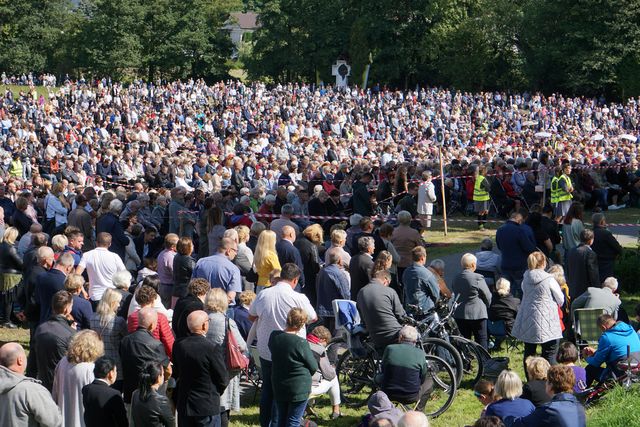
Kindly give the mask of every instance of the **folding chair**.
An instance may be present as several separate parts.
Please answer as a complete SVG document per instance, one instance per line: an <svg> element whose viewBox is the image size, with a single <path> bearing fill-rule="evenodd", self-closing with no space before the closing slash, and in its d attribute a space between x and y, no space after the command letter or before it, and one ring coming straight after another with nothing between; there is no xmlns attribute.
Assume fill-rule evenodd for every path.
<svg viewBox="0 0 640 427"><path fill-rule="evenodd" d="M573 326L577 345L580 349L590 344L597 344L602 333L597 323L597 318L606 312L603 308L586 308L584 309L577 309L573 311Z"/></svg>
<svg viewBox="0 0 640 427"><path fill-rule="evenodd" d="M513 350L518 348L518 340L506 331L506 326L504 320L500 320L496 321L488 320L487 325L489 338L494 337L494 348L497 348L502 342L506 342L507 347L507 351Z"/></svg>

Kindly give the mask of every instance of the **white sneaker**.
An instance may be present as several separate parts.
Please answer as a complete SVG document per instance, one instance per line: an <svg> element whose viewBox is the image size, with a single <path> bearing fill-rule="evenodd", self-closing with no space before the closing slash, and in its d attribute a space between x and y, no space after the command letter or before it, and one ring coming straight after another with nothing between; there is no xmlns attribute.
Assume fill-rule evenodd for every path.
<svg viewBox="0 0 640 427"><path fill-rule="evenodd" d="M616 210L619 208L615 205L610 205L609 207L608 205L608 210Z"/></svg>
<svg viewBox="0 0 640 427"><path fill-rule="evenodd" d="M626 208L626 204L621 204L623 205L617 205L617 209L622 209Z"/></svg>

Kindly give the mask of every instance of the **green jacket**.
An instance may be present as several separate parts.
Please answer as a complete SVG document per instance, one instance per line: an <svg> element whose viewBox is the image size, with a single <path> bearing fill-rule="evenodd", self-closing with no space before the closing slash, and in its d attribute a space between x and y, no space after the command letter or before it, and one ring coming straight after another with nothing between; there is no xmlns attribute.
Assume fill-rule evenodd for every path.
<svg viewBox="0 0 640 427"><path fill-rule="evenodd" d="M318 365L307 341L299 336L281 331L274 331L270 336L268 345L272 356L272 381L275 400L286 402L299 402L307 400L311 390L312 376L318 369Z"/></svg>

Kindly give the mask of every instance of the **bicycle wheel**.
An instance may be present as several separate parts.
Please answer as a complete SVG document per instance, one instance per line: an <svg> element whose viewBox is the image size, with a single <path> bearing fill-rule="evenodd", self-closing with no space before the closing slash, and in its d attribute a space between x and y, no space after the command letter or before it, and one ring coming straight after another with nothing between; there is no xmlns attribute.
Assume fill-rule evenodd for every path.
<svg viewBox="0 0 640 427"><path fill-rule="evenodd" d="M444 360L452 369L455 375L456 381L456 386L459 386L463 378L464 372L464 366L462 358L459 351L450 343L439 338L427 338L422 340L422 345L423 349L427 355L434 355Z"/></svg>
<svg viewBox="0 0 640 427"><path fill-rule="evenodd" d="M457 389L455 374L451 366L442 359L436 356L429 355L425 355L427 366L427 380L431 377L432 383L431 393L420 402L417 409L422 410L426 415L434 418L439 416L447 410L454 400Z"/></svg>
<svg viewBox="0 0 640 427"><path fill-rule="evenodd" d="M473 385L482 378L484 367L484 362L491 358L484 348L475 342L460 336L451 336L450 339L451 344L459 351L463 362L464 375L463 380L468 381Z"/></svg>
<svg viewBox="0 0 640 427"><path fill-rule="evenodd" d="M336 368L342 400L349 406L360 407L366 404L369 398L376 390L374 379L377 372L375 360L370 355L363 358L357 358L353 356L350 350L346 350L339 358Z"/></svg>

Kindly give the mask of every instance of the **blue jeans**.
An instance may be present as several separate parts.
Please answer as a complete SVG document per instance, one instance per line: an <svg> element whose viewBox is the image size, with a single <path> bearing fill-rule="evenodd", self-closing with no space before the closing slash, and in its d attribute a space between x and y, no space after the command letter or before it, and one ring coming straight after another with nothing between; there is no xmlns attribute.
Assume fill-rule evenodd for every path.
<svg viewBox="0 0 640 427"><path fill-rule="evenodd" d="M272 425L275 427L300 427L302 418L307 404L307 400L299 402L286 402L276 401L275 408L275 414Z"/></svg>
<svg viewBox="0 0 640 427"><path fill-rule="evenodd" d="M260 358L262 381L260 404L260 411L259 418L261 427L268 427L271 425L272 413L274 409L273 393L271 376L272 366L272 362L262 358Z"/></svg>
<svg viewBox="0 0 640 427"><path fill-rule="evenodd" d="M178 425L181 427L221 427L221 419L220 414L211 416L197 417L183 415L185 414L178 413Z"/></svg>

